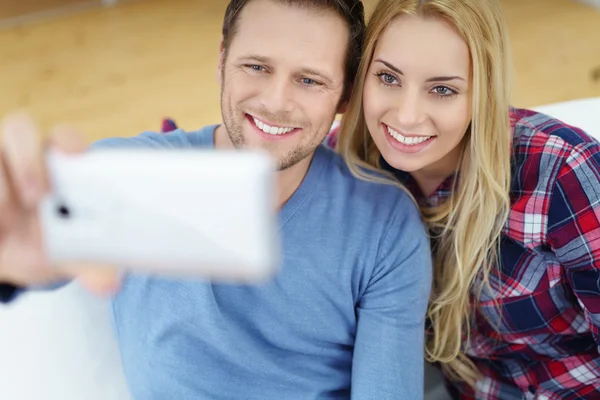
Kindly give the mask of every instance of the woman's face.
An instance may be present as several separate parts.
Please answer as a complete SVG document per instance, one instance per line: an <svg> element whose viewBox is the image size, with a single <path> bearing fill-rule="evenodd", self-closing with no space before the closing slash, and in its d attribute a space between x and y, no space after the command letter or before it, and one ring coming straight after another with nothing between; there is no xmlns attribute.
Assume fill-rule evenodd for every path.
<svg viewBox="0 0 600 400"><path fill-rule="evenodd" d="M451 173L457 164L461 149L459 145L465 134L471 119L471 83L470 54L466 44L450 25L440 19L411 16L402 16L393 21L384 32L377 44L364 85L363 103L366 123L375 143L385 160L394 168L413 173Z"/></svg>

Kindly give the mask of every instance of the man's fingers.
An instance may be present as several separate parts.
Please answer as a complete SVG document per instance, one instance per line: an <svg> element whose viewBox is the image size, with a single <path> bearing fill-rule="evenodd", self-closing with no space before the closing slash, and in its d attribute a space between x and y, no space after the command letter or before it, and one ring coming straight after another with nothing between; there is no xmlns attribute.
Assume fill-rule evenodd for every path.
<svg viewBox="0 0 600 400"><path fill-rule="evenodd" d="M67 125L61 125L52 129L50 136L50 145L63 152L70 153L79 153L84 151L88 148L83 137L74 127Z"/></svg>
<svg viewBox="0 0 600 400"><path fill-rule="evenodd" d="M0 232L2 232L12 228L14 224L21 216L21 208L16 197L14 185L11 181L8 173L6 160L2 156L0 151Z"/></svg>
<svg viewBox="0 0 600 400"><path fill-rule="evenodd" d="M1 130L2 138L2 155L6 169L5 174L14 186L18 198L22 204L29 208L34 207L48 188L44 158L39 131L33 120L27 115L23 113L15 113L7 116L2 122Z"/></svg>
<svg viewBox="0 0 600 400"><path fill-rule="evenodd" d="M61 265L58 269L66 275L78 280L85 289L95 294L106 295L111 294L119 289L121 281L121 274L114 266L87 263L86 264L68 265Z"/></svg>

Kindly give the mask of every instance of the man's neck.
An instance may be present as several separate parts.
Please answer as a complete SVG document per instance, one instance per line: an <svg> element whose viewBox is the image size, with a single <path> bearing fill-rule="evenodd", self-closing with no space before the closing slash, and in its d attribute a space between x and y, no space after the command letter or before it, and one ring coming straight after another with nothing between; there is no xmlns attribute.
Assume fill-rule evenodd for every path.
<svg viewBox="0 0 600 400"><path fill-rule="evenodd" d="M277 195L276 204L278 209L281 209L285 203L289 200L301 184L310 166L312 160L312 156L310 156L291 167L285 170L279 171L275 174ZM220 124L216 129L214 133L214 141L216 149L236 149L231 141L224 125Z"/></svg>

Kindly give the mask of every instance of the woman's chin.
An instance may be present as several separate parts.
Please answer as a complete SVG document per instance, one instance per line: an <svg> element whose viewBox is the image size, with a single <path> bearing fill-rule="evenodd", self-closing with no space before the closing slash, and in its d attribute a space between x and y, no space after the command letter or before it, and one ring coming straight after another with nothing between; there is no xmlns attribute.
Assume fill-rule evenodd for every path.
<svg viewBox="0 0 600 400"><path fill-rule="evenodd" d="M426 166L426 162L424 159L424 157L412 155L409 156L403 153L398 152L392 149L386 149L386 151L382 152L382 156L388 165L397 170L407 172L414 172L420 170Z"/></svg>

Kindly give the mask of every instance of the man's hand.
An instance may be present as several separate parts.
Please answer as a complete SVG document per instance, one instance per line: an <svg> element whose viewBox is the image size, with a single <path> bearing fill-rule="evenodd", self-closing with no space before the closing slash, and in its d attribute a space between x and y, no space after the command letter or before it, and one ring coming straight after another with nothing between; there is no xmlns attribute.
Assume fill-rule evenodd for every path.
<svg viewBox="0 0 600 400"><path fill-rule="evenodd" d="M84 286L94 293L109 293L117 288L118 278L115 270L107 267L98 268L91 265L49 265L44 253L38 211L38 206L45 194L51 189L46 169L42 136L31 118L24 113L13 113L4 118L0 127L0 281L19 286L45 285L78 278ZM46 137L50 138L50 145L61 151L69 153L83 152L87 147L81 135L68 128L57 128Z"/></svg>

